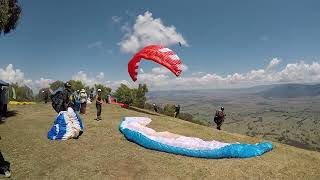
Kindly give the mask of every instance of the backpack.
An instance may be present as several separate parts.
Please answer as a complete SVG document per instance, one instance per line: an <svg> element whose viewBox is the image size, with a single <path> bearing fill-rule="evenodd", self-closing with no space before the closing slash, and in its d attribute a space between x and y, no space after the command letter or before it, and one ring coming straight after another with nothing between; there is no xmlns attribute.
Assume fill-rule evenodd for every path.
<svg viewBox="0 0 320 180"><path fill-rule="evenodd" d="M54 93L55 94L50 95L50 98L52 102L52 106L54 110L58 113L63 110L63 91L58 91Z"/></svg>
<svg viewBox="0 0 320 180"><path fill-rule="evenodd" d="M220 123L224 117L224 113L221 111L217 110L215 114L214 121L216 123Z"/></svg>

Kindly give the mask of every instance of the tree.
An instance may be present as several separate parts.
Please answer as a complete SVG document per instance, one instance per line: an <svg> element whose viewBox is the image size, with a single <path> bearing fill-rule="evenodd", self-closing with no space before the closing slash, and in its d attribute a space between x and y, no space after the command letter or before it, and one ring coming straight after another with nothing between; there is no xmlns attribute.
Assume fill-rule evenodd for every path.
<svg viewBox="0 0 320 180"><path fill-rule="evenodd" d="M175 111L175 106L171 104L166 104L163 109L164 112L162 113L168 116L173 116Z"/></svg>
<svg viewBox="0 0 320 180"><path fill-rule="evenodd" d="M50 88L54 91L61 87L64 87L64 82L58 80L52 83L50 83Z"/></svg>
<svg viewBox="0 0 320 180"><path fill-rule="evenodd" d="M2 33L6 34L15 29L17 25L21 13L21 9L19 5L17 0L0 0L0 36Z"/></svg>
<svg viewBox="0 0 320 180"><path fill-rule="evenodd" d="M27 86L20 86L16 83L12 84L10 84L9 89L9 94L13 94L12 91L12 86L15 90L16 94L16 98L15 100L20 101L32 101L34 99L33 95L33 91ZM10 96L10 100L14 100L12 97L13 96Z"/></svg>
<svg viewBox="0 0 320 180"><path fill-rule="evenodd" d="M101 96L104 98L109 94L111 93L112 89L101 84L95 84L95 89L98 90L96 89L101 89L102 91L101 92Z"/></svg>
<svg viewBox="0 0 320 180"><path fill-rule="evenodd" d="M145 84L139 84L139 87L136 89L131 90L133 91L133 105L140 108L144 108L145 102L146 102L146 98L145 96L148 91L147 85Z"/></svg>
<svg viewBox="0 0 320 180"><path fill-rule="evenodd" d="M133 91L128 87L124 84L121 84L119 88L117 89L113 95L115 97L116 97L118 102L120 102L130 105L133 103Z"/></svg>
<svg viewBox="0 0 320 180"><path fill-rule="evenodd" d="M81 82L83 81L75 80L71 80L68 82L72 85L71 86L72 91L80 90L85 88L85 85Z"/></svg>
<svg viewBox="0 0 320 180"><path fill-rule="evenodd" d="M34 98L36 102L37 101L43 101L44 99L45 93L49 93L49 88L42 88L38 91L38 95L37 93ZM50 98L48 98L48 101L50 101Z"/></svg>

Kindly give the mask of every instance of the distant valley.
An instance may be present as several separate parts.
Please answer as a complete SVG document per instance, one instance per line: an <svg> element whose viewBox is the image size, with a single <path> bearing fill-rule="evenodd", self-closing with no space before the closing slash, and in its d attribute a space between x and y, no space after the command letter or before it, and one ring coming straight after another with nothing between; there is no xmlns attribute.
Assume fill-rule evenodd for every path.
<svg viewBox="0 0 320 180"><path fill-rule="evenodd" d="M201 90L179 91L160 91L148 93L148 101L152 103L163 104L181 104L182 111L191 113L197 120L206 122L210 126L214 126L212 121L215 110L221 106L225 107L227 115L224 125L221 127L225 130L232 132L240 133L280 142L299 147L320 151L320 84L307 85L305 84L282 84L278 85L274 85L258 86L249 88L218 90Z"/></svg>

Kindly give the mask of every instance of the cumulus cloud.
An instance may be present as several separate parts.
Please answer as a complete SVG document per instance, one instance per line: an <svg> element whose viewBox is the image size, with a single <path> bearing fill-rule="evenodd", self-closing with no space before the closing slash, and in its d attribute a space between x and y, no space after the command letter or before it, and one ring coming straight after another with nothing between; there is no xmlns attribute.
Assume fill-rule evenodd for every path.
<svg viewBox="0 0 320 180"><path fill-rule="evenodd" d="M160 18L153 18L151 12L147 11L142 15L138 15L135 23L131 29L128 24L123 24L122 30L126 32L121 42L119 42L121 52L134 53L143 47L147 45L154 44L160 44L165 46L169 46L173 44L177 44L179 41L183 45L188 46L187 42L180 33L177 32L175 26L165 26Z"/></svg>
<svg viewBox="0 0 320 180"><path fill-rule="evenodd" d="M92 88L95 84L102 84L115 89L121 85L119 84L124 84L130 87L137 87L138 83L146 83L151 90L170 90L193 89L206 89L246 87L251 86L265 84L288 83L305 83L320 82L320 62L306 63L303 61L288 64L282 69L277 68L281 61L279 58L273 58L265 68L251 70L246 73L233 73L224 76L212 73L206 73L202 72L190 73L190 76L185 76L175 77L170 71L163 67L156 67L147 72L141 69L138 77L138 81L135 83L125 80L119 80L111 81L107 80L104 73L100 72L95 75L89 75L81 70L72 76L72 80L79 80ZM41 88L48 87L53 80L44 78L41 78L37 80L33 80L26 78L24 73L18 69L14 69L13 65L10 64L4 68L0 68L0 75L1 79L10 83L17 83L20 85L26 85L33 89L35 93ZM190 71L188 67L184 65L184 71Z"/></svg>
<svg viewBox="0 0 320 180"><path fill-rule="evenodd" d="M281 61L281 60L277 58L273 58L270 62L266 69L268 71L273 70Z"/></svg>
<svg viewBox="0 0 320 180"><path fill-rule="evenodd" d="M72 78L73 80L77 80L81 81L86 85L90 87L94 87L95 84L100 84L104 85L113 89L115 89L121 85L122 84L124 84L130 87L132 87L136 86L130 83L126 80L109 81L105 79L105 76L103 72L98 73L96 76L90 76L86 73L82 71L79 71L79 72L73 75Z"/></svg>
<svg viewBox="0 0 320 180"><path fill-rule="evenodd" d="M138 83L147 83L150 87L150 89L162 90L179 89L193 89L216 88L229 88L244 87L263 84L286 83L301 83L320 82L320 66L319 62L315 62L308 64L302 61L297 63L288 64L282 69L276 72L276 68L281 61L277 58L273 58L267 66L263 69L258 69L252 70L246 73L235 73L224 76L209 73L205 74L203 72L197 73L193 73L192 76L186 77L181 77L175 78L168 70L161 68L153 68L151 72L138 75Z"/></svg>
<svg viewBox="0 0 320 180"><path fill-rule="evenodd" d="M25 85L29 87L36 93L39 89L49 87L49 84L54 81L50 79L41 78L38 80L33 80L25 78L25 76L23 72L19 69L14 69L14 67L11 63L4 68L0 68L0 75L1 79L9 83L16 83L21 86Z"/></svg>

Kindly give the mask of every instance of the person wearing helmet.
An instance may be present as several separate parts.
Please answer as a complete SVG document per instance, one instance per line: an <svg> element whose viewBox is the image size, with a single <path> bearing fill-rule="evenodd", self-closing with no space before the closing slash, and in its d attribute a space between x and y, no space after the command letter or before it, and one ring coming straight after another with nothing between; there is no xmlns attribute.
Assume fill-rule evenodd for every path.
<svg viewBox="0 0 320 180"><path fill-rule="evenodd" d="M218 111L217 109L214 119L214 121L217 125L217 129L220 130L221 130L221 127L224 121L225 116L226 116L224 112L224 107L221 107Z"/></svg>
<svg viewBox="0 0 320 180"><path fill-rule="evenodd" d="M102 90L100 89L97 90L96 101L97 115L95 119L93 119L98 121L103 119L101 119L102 103L102 94L101 96Z"/></svg>
<svg viewBox="0 0 320 180"><path fill-rule="evenodd" d="M64 85L65 89L64 87L63 94L63 111L67 111L68 107L72 107L70 108L74 109L74 99L71 88L71 84L68 82L67 81Z"/></svg>

